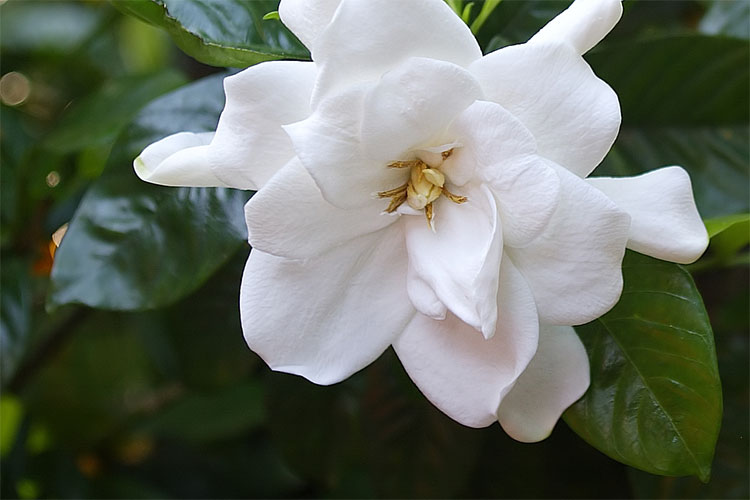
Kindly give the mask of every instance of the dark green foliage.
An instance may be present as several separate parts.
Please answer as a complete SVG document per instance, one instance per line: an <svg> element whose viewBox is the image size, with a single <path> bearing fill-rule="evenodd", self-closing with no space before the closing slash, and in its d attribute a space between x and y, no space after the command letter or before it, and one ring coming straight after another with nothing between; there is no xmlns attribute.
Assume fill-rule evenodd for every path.
<svg viewBox="0 0 750 500"><path fill-rule="evenodd" d="M162 188L139 181L131 163L144 146L175 131L213 131L223 105L222 74L181 85L218 71L184 55L213 66L245 67L268 59L309 59L308 51L271 15L278 1L208 0L114 0L110 2L9 1L0 6L1 76L13 70L28 76L32 90L24 104L0 107L0 203L2 387L0 418L3 498L375 498L748 498L748 214L749 103L748 2L625 1L625 16L612 33L586 57L596 73L616 90L622 103L623 126L615 146L594 175L633 175L665 165L682 164L691 175L697 202L713 239L705 257L686 268L629 252L624 265L625 294L610 314L577 329L591 358L592 387L544 442L531 445L514 442L496 425L482 430L464 428L438 411L418 392L391 351L341 384L322 388L297 377L272 372L243 343L237 304L241 274L248 251L242 208L251 193L219 189ZM504 0L486 21L477 35L484 52L526 40L570 2ZM52 260L49 236L65 222L71 222L63 243Z"/></svg>

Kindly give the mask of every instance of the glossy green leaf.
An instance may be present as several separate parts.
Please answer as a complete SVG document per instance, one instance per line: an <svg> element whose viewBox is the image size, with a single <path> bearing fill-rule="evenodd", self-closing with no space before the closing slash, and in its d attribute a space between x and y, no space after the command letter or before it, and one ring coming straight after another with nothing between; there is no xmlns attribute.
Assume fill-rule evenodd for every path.
<svg viewBox="0 0 750 500"><path fill-rule="evenodd" d="M735 264L748 264L747 252L743 257L735 258L736 255L750 244L750 214L736 214L736 215L706 220L705 222L710 238L709 253L712 257L706 264L730 265ZM702 260L689 268L693 271L695 266L699 269L706 259Z"/></svg>
<svg viewBox="0 0 750 500"><path fill-rule="evenodd" d="M99 90L72 104L63 116L52 133L45 139L45 146L59 153L68 153L95 146L105 145L114 141L124 126L131 121L140 109L155 98L186 83L185 78L175 70L165 70L157 73L122 78L114 80Z"/></svg>
<svg viewBox="0 0 750 500"><path fill-rule="evenodd" d="M52 272L48 305L53 306L70 303L81 303L92 307L119 310L135 310L159 307L174 302L197 288L243 245L246 235L242 208L250 194L246 192L224 189L158 187L141 181L133 172L132 160L146 145L169 134L184 130L199 132L213 130L223 105L223 94L220 75L197 82L158 99L144 109L117 143L104 172L85 195L57 252Z"/></svg>
<svg viewBox="0 0 750 500"><path fill-rule="evenodd" d="M707 229L709 237L711 238L733 227L750 221L750 214L746 213L742 214L737 214L705 220L704 223Z"/></svg>
<svg viewBox="0 0 750 500"><path fill-rule="evenodd" d="M277 10L278 2L267 0L248 1L240 0L115 0L114 5L119 9L154 25L164 28L182 50L199 61L211 65L243 68L266 60L283 59L305 59L310 57L307 49L276 19L263 20L264 15Z"/></svg>
<svg viewBox="0 0 750 500"><path fill-rule="evenodd" d="M591 365L591 386L584 396L565 413L565 421L585 440L614 459L654 474L671 475L696 475L704 481L708 480L722 414L722 396L712 330L700 296L690 275L679 266L628 251L623 266L625 285L620 301L608 314L576 329L587 348Z"/></svg>

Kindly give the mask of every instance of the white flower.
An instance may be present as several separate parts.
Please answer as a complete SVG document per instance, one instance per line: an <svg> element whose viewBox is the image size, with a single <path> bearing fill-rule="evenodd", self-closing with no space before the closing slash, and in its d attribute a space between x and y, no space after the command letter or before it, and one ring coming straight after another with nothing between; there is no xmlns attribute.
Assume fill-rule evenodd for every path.
<svg viewBox="0 0 750 500"><path fill-rule="evenodd" d="M622 289L621 263L626 247L663 259L684 263L696 260L707 246L707 235L696 210L687 173L673 166L633 178L585 179L608 152L619 130L620 112L616 93L593 73L581 56L610 31L621 15L620 0L578 0L526 43L483 55L470 31L441 0L282 0L280 18L311 50L313 62L266 62L225 79L226 104L215 134L180 133L149 146L135 162L136 172L147 181L168 185L219 186L260 190L245 207L252 251L244 273L240 303L246 342L275 370L298 374L320 384L334 384L366 366L392 345L412 379L432 402L452 418L468 426L483 427L497 420L513 438L532 442L548 436L563 410L581 396L590 383L586 352L571 326L588 322L612 308Z"/></svg>

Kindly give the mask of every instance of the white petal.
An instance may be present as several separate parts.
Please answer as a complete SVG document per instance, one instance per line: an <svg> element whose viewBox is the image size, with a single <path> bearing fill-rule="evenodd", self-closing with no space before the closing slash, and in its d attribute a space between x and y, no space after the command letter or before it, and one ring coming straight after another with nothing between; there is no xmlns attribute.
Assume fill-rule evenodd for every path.
<svg viewBox="0 0 750 500"><path fill-rule="evenodd" d="M673 166L649 172L640 176L624 178L592 178L586 179L590 184L600 190L631 216L632 220L629 235L628 248L650 256L669 261L685 264L693 262L703 254L709 242L707 233L694 201L689 175L681 167Z"/></svg>
<svg viewBox="0 0 750 500"><path fill-rule="evenodd" d="M496 335L487 341L480 334L451 314L444 321L436 321L418 313L401 336L394 343L394 348L409 375L429 400L449 416L462 424L472 427L483 427L495 422L498 404L530 361L537 347L538 323L534 302L528 287L516 269L503 261L500 280L499 321Z"/></svg>
<svg viewBox="0 0 750 500"><path fill-rule="evenodd" d="M609 310L618 300L622 289L621 263L624 255L630 223L630 217L599 191L561 167L556 167L561 183L559 203L548 225L539 237L522 249L505 248L531 286L538 308L540 319L543 323L567 325L583 324L600 316Z"/></svg>
<svg viewBox="0 0 750 500"><path fill-rule="evenodd" d="M434 232L429 226L423 214L403 217L405 224L410 269L426 283L445 306L463 321L480 331L488 338L494 334L497 317L497 285L502 249L502 238L495 201L486 186L472 187L466 186L462 194L470 200L460 206L442 197L434 203ZM432 316L428 310L423 310L425 314ZM415 307L419 304L415 299Z"/></svg>
<svg viewBox="0 0 750 500"><path fill-rule="evenodd" d="M622 14L622 5L620 0L576 0L571 6L556 17L545 26L531 39L528 43L542 43L546 42L567 43L574 47L578 53L582 55L592 48L607 35L618 22Z"/></svg>
<svg viewBox="0 0 750 500"><path fill-rule="evenodd" d="M407 182L409 173L406 169L387 168L389 162L406 158L407 152L434 145L428 141L443 134L452 120L477 97L479 89L469 73L453 64L423 59L410 59L400 67L384 76L377 84L355 86L322 102L308 119L285 127L303 164L308 170L328 202L342 208L354 208L369 204L375 193L399 187ZM389 205L386 199L381 205L383 210Z"/></svg>
<svg viewBox="0 0 750 500"><path fill-rule="evenodd" d="M307 48L312 50L315 41L320 34L329 24L341 0L281 0L278 10L280 18L285 26L290 29Z"/></svg>
<svg viewBox="0 0 750 500"><path fill-rule="evenodd" d="M408 174L399 169L387 168L386 164L369 159L363 154L360 136L360 129L364 96L369 87L359 85L323 102L308 119L284 127L292 141L297 155L320 189L324 198L334 206L348 209L361 207L370 204L375 193L396 187L406 182ZM382 204L382 211L388 204L386 199Z"/></svg>
<svg viewBox="0 0 750 500"><path fill-rule="evenodd" d="M428 283L427 283L418 275L411 265L408 270L407 285L407 292L412 303L419 312L428 317L437 320L443 320L446 318L447 308L440 300Z"/></svg>
<svg viewBox="0 0 750 500"><path fill-rule="evenodd" d="M387 0L342 0L334 18L326 30L317 38L312 56L320 68L320 77L316 85L313 101L317 103L327 96L355 83L376 80L383 74L410 57L424 57L453 63L465 67L481 56L481 51L470 30L444 2L431 0L413 0L398 2Z"/></svg>
<svg viewBox="0 0 750 500"><path fill-rule="evenodd" d="M310 95L316 72L314 63L290 61L273 61L258 64L225 79L226 104L219 121L216 133L207 154L211 159L215 174L227 184L242 189L258 189L294 156L291 140L280 126L302 120L310 114Z"/></svg>
<svg viewBox="0 0 750 500"><path fill-rule="evenodd" d="M302 259L310 258L357 237L376 231L398 220L398 218L382 214L382 203L374 200L362 208L346 210L335 207L324 200L314 181L298 160L294 159L278 172L246 205L245 212L250 244L256 249L282 257Z"/></svg>
<svg viewBox="0 0 750 500"><path fill-rule="evenodd" d="M403 330L415 313L406 295L406 260L401 224L395 224L380 232L361 237L316 258L304 261L279 258L256 250L252 251L243 275L240 298L242 325L247 344L274 370L300 375L316 383L325 385L339 382L375 360Z"/></svg>
<svg viewBox="0 0 750 500"><path fill-rule="evenodd" d="M134 161L134 168L136 173L142 180L156 184L171 186L217 187L229 187L216 176L210 167L211 163L207 155L207 145L214 136L213 132L202 133L182 132L167 137L148 146Z"/></svg>
<svg viewBox="0 0 750 500"><path fill-rule="evenodd" d="M525 44L503 48L490 54L473 64L470 69L480 82L487 100L497 102L513 114L534 136L540 154L564 166L581 177L585 177L600 163L611 147L617 135L621 119L618 98L612 89L595 75L587 63L568 46L557 44Z"/></svg>
<svg viewBox="0 0 750 500"><path fill-rule="evenodd" d="M479 85L469 72L451 63L421 58L409 58L393 70L385 74L379 82L365 97L361 135L366 154L371 158L386 163L401 159L410 150L434 146L453 119L482 95Z"/></svg>
<svg viewBox="0 0 750 500"><path fill-rule="evenodd" d="M537 442L549 436L563 411L581 397L588 388L590 379L588 358L584 347L572 327L541 325L539 332L539 341L538 350L526 369L520 376L515 385L502 401L497 412L499 421L504 430L513 438L522 442Z"/></svg>
<svg viewBox="0 0 750 500"><path fill-rule="evenodd" d="M502 223L504 244L516 247L525 245L537 236L547 224L556 206L559 188L559 179L554 170L547 166L545 160L536 154L536 143L527 129L506 110L496 103L477 101L464 111L451 125L448 134L455 137L464 147L455 149L453 155L446 160L443 170L450 180L459 186L475 176L489 184L496 198Z"/></svg>

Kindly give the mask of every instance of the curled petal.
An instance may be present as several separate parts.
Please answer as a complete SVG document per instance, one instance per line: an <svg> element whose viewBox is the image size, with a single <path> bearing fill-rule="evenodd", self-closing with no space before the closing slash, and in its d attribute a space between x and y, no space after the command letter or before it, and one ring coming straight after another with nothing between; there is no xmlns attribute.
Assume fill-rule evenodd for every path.
<svg viewBox="0 0 750 500"><path fill-rule="evenodd" d="M394 342L394 348L410 377L431 402L456 421L471 427L484 427L496 421L497 408L503 396L508 392L533 356L537 346L538 324L534 302L527 284L512 264L504 259L500 279L500 290L498 303L499 321L496 335L487 341L476 330L449 313L446 319L441 321L417 314L402 335Z"/></svg>
<svg viewBox="0 0 750 500"><path fill-rule="evenodd" d="M549 436L562 412L582 396L588 388L590 379L588 358L584 347L572 327L541 325L539 331L539 344L535 355L514 386L501 402L497 411L498 420L505 431L516 440L523 442L538 442Z"/></svg>
<svg viewBox="0 0 750 500"><path fill-rule="evenodd" d="M563 44L546 44L538 43L507 47L491 53L473 64L470 69L480 82L487 100L499 103L521 122L535 138L539 154L554 161L584 178L600 163L614 142L619 129L621 118L617 95L608 85L597 77L585 61L571 48Z"/></svg>
<svg viewBox="0 0 750 500"><path fill-rule="evenodd" d="M549 223L543 232L527 246L521 249L507 248L507 252L529 283L536 301L541 322L551 324L574 325L586 323L604 314L616 303L622 290L621 263L624 255L631 218L603 194L566 170L558 166L556 170L561 180L560 198L557 207Z"/></svg>
<svg viewBox="0 0 750 500"><path fill-rule="evenodd" d="M448 136L454 136L461 144L446 161L443 170L453 183L460 185L473 177L481 179L490 186L496 198L502 224L504 245L520 248L533 240L546 226L556 206L560 181L554 170L547 165L547 161L536 154L536 144L532 135L519 121L499 104L483 101L477 101L464 111L452 124L448 132Z"/></svg>
<svg viewBox="0 0 750 500"><path fill-rule="evenodd" d="M296 259L308 259L360 236L374 232L398 220L397 217L381 214L381 202L372 199L371 204L357 209L345 210L333 206L324 199L315 183L298 159L293 159L283 168L246 204L245 211L250 243L255 249L278 256Z"/></svg>
<svg viewBox="0 0 750 500"><path fill-rule="evenodd" d="M574 47L581 56L593 47L607 35L618 22L622 14L622 7L621 0L576 0L571 6L556 17L545 26L531 39L528 43L542 43L546 42L561 43L567 43Z"/></svg>
<svg viewBox="0 0 750 500"><path fill-rule="evenodd" d="M303 261L276 257L256 250L252 251L243 275L240 297L240 307L243 331L248 344L273 370L300 375L318 384L326 385L341 381L375 360L402 332L415 313L406 295L406 259L401 225L395 224L379 232L360 237L315 258Z"/></svg>
<svg viewBox="0 0 750 500"><path fill-rule="evenodd" d="M230 187L216 176L210 166L210 161L207 155L207 146L214 136L213 132L201 133L181 132L167 137L148 146L134 161L134 168L137 175L143 180L151 183L168 186L219 187Z"/></svg>
<svg viewBox="0 0 750 500"><path fill-rule="evenodd" d="M329 24L341 0L281 0L278 11L283 24L293 32L297 37L308 49L312 50L314 46L315 41L318 37Z"/></svg>
<svg viewBox="0 0 750 500"><path fill-rule="evenodd" d="M404 216L410 270L432 289L439 301L464 322L472 326L488 338L494 334L497 317L497 287L500 262L502 254L502 235L494 199L485 185L461 192L470 200L460 206L443 197L435 203L434 232L422 214L415 216ZM430 310L420 309L430 317ZM421 303L415 300L415 306Z"/></svg>
<svg viewBox="0 0 750 500"><path fill-rule="evenodd" d="M290 61L273 61L256 65L225 79L226 104L218 123L216 134L209 148L208 156L212 159L212 166L216 175L226 183L241 189L258 189L294 156L293 145L281 126L306 118L310 112L309 100L316 72L314 63Z"/></svg>
<svg viewBox="0 0 750 500"><path fill-rule="evenodd" d="M624 178L591 178L586 180L593 186L600 190L631 216L631 223L628 244L628 248L653 257L683 264L694 262L702 255L709 243L707 232L696 207L688 174L681 167L673 166L649 172L640 176Z"/></svg>
<svg viewBox="0 0 750 500"><path fill-rule="evenodd" d="M166 138L148 147L134 162L135 171L143 179L154 183L173 186L217 186L257 190L294 156L293 145L281 126L302 119L310 114L309 99L315 74L314 63L283 61L273 61L256 65L224 80L226 102L215 133L209 134L180 133Z"/></svg>
<svg viewBox="0 0 750 500"><path fill-rule="evenodd" d="M447 307L443 304L429 284L424 281L410 265L407 280L407 292L412 303L419 312L428 317L437 320L445 320L447 313Z"/></svg>
<svg viewBox="0 0 750 500"><path fill-rule="evenodd" d="M481 51L474 37L469 29L444 2L431 0L413 0L398 2L387 0L343 0L327 29L317 38L313 52L313 58L320 67L320 77L316 85L313 98L314 105L343 88L354 84L378 79L383 74L410 57L422 57L449 62L465 67L473 61L481 57Z"/></svg>

